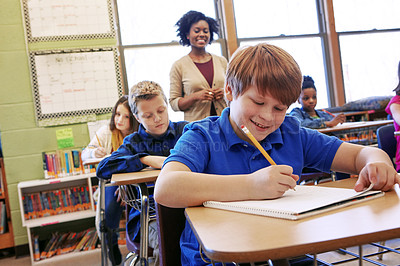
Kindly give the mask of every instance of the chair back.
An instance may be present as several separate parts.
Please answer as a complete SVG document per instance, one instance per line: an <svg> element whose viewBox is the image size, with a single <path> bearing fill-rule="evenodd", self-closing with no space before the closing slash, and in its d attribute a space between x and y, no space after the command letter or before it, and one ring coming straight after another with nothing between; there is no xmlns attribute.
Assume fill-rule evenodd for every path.
<svg viewBox="0 0 400 266"><path fill-rule="evenodd" d="M185 226L186 219L184 213L184 208L170 208L157 203L156 204L156 211L157 223L159 239L159 260L161 266L176 265L181 265L181 256L180 241L180 237Z"/></svg>
<svg viewBox="0 0 400 266"><path fill-rule="evenodd" d="M392 160L396 155L396 148L397 142L395 137L394 134L395 129L393 124L389 124L391 125L386 125L378 128L377 131L377 135L378 147L385 151L389 156Z"/></svg>

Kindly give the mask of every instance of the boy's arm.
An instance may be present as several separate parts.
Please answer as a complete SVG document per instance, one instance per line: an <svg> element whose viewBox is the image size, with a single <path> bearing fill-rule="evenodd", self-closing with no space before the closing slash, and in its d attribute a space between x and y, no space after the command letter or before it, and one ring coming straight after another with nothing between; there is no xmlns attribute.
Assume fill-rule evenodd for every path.
<svg viewBox="0 0 400 266"><path fill-rule="evenodd" d="M292 175L293 170L290 166L282 165L276 165L264 168L250 174L236 175L220 175L199 173L193 172L183 163L172 161L165 164L160 173L156 183L154 195L157 202L165 206L178 208L190 206L197 206L208 200L227 201L274 198L281 197L287 190L295 187L298 176Z"/></svg>
<svg viewBox="0 0 400 266"><path fill-rule="evenodd" d="M389 157L385 152L377 148L352 144L343 142L337 151L333 160L331 169L335 171L344 172L354 174L358 174L359 176L354 189L357 191L361 191L367 188L372 183L374 183L374 189L386 191L392 189L393 185L397 183L400 184L400 177L395 170Z"/></svg>
<svg viewBox="0 0 400 266"><path fill-rule="evenodd" d="M161 169L164 162L167 157L163 156L150 155L142 157L141 156L140 160L142 163L143 164L157 169Z"/></svg>
<svg viewBox="0 0 400 266"><path fill-rule="evenodd" d="M113 152L110 157L105 158L98 164L96 173L97 177L105 179L110 179L112 176L112 174L119 173L136 172L141 170L146 167L141 161L140 158L141 157L148 154L138 153L130 143L130 139L127 137L117 151Z"/></svg>

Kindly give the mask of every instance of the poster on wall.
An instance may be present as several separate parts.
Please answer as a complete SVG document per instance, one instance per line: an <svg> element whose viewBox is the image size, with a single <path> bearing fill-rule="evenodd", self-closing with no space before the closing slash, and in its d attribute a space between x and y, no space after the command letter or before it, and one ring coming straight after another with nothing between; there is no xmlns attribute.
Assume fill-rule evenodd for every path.
<svg viewBox="0 0 400 266"><path fill-rule="evenodd" d="M39 126L46 126L88 121L87 116L101 114L110 113L115 103L123 94L116 48L107 47L99 49L82 49L78 50L36 51L30 53L30 62L36 118L38 122Z"/></svg>
<svg viewBox="0 0 400 266"><path fill-rule="evenodd" d="M21 0L23 5L25 24L28 42L33 42L54 41L105 38L114 38L115 34L111 0Z"/></svg>

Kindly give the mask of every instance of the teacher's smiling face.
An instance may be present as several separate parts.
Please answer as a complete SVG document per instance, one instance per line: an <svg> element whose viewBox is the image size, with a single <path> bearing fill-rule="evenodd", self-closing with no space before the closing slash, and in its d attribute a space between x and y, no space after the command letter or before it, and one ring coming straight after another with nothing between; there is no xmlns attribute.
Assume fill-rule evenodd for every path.
<svg viewBox="0 0 400 266"><path fill-rule="evenodd" d="M147 100L142 100L137 103L137 107L138 111L135 117L139 123L141 123L146 130L146 132L156 138L164 135L167 130L169 125L168 109L166 103L161 95L159 95Z"/></svg>
<svg viewBox="0 0 400 266"><path fill-rule="evenodd" d="M205 48L208 44L210 40L210 32L208 23L204 20L200 20L192 25L188 34L187 33L187 38L188 38L192 47L201 48L199 49Z"/></svg>

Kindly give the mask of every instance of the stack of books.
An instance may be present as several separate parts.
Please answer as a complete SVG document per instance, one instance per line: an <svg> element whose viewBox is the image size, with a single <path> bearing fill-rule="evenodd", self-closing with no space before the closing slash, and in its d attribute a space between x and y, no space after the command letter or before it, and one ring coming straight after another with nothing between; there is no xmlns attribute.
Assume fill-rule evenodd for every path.
<svg viewBox="0 0 400 266"><path fill-rule="evenodd" d="M28 194L25 194L22 198L24 209L24 216L26 220L34 219L47 216L55 215L72 212L87 210L91 208L90 194L88 186L77 186L67 188L48 191L37 192Z"/></svg>
<svg viewBox="0 0 400 266"><path fill-rule="evenodd" d="M44 242L46 244L41 247L39 240L39 236L33 234L34 246L34 260L37 261L52 257L56 255L67 254L65 253L74 252L85 251L93 249L97 247L99 240L98 235L95 228L90 228L80 232L53 233L50 239Z"/></svg>
<svg viewBox="0 0 400 266"><path fill-rule="evenodd" d="M42 152L42 156L43 164L44 175L46 179L57 178L75 175L84 174L95 172L95 168L89 165L85 166L82 164L81 153L82 150L74 149L63 149L54 151Z"/></svg>

